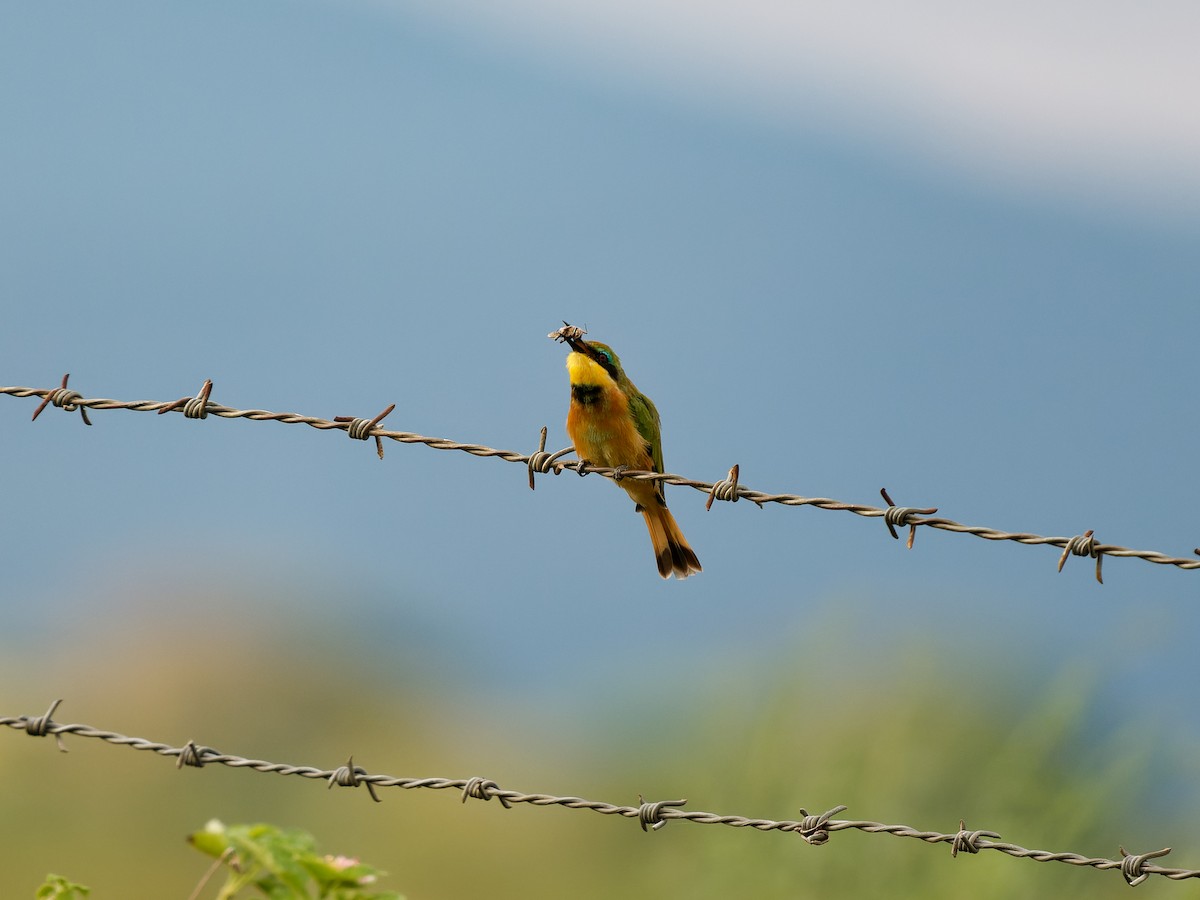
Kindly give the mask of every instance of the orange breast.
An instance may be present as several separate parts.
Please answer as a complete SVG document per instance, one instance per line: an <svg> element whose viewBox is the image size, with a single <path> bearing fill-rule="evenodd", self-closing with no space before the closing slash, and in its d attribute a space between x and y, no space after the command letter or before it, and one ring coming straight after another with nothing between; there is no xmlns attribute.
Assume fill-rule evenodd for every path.
<svg viewBox="0 0 1200 900"><path fill-rule="evenodd" d="M585 404L572 397L566 425L567 431L579 457L599 466L616 467L624 465L632 469L649 470L654 467L645 443L630 416L626 397L614 383L602 385L598 395L590 402Z"/></svg>

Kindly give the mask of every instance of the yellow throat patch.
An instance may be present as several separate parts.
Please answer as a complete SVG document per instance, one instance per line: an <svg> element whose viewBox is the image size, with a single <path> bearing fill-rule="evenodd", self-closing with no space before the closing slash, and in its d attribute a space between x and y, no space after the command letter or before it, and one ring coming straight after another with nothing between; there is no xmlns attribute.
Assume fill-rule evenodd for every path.
<svg viewBox="0 0 1200 900"><path fill-rule="evenodd" d="M577 352L571 352L567 358L566 364L571 384L601 386L615 383L606 370L592 359L584 354Z"/></svg>

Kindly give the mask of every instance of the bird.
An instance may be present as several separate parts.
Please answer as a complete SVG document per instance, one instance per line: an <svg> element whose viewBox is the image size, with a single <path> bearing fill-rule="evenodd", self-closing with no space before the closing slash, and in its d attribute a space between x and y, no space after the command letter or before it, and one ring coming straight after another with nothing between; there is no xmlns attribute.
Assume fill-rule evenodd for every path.
<svg viewBox="0 0 1200 900"><path fill-rule="evenodd" d="M664 473L660 416L651 399L639 391L626 374L616 353L607 344L583 339L584 330L564 323L564 327L548 336L567 343L571 349L566 362L572 392L566 427L580 461L599 466ZM700 563L667 506L662 482L627 479L617 482L635 502L635 509L643 515L651 538L658 571L664 579L673 575L680 580L703 570Z"/></svg>

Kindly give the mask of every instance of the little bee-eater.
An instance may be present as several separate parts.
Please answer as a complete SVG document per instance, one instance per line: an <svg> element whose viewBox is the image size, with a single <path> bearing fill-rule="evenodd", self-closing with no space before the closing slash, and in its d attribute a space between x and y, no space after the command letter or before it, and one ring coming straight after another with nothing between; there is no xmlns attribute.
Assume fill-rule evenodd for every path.
<svg viewBox="0 0 1200 900"><path fill-rule="evenodd" d="M566 326L550 336L566 342L572 348L566 362L571 386L571 398L566 430L581 461L600 466L664 473L659 414L650 399L640 392L625 373L616 354L604 343L583 340L583 331L573 326ZM666 504L662 482L625 479L618 483L632 498L647 524L659 573L664 578L674 575L679 580L703 569Z"/></svg>

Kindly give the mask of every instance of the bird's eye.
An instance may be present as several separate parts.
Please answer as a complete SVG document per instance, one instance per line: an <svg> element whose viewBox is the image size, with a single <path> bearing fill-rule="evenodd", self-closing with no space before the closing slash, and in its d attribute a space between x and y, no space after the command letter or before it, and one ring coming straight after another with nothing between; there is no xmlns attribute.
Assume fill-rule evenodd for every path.
<svg viewBox="0 0 1200 900"><path fill-rule="evenodd" d="M612 355L609 351L605 350L599 350L600 354L609 365L611 365L613 361L612 359Z"/></svg>

